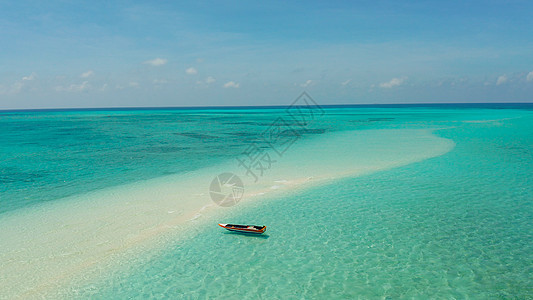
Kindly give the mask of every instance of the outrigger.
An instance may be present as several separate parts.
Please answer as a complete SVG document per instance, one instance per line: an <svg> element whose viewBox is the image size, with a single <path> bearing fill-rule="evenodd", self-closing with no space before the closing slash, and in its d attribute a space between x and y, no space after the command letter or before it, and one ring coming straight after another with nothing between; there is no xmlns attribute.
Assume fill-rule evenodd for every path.
<svg viewBox="0 0 533 300"><path fill-rule="evenodd" d="M228 224L217 224L220 226L230 231L233 231L243 233L261 234L265 232L266 230L266 226L248 225Z"/></svg>

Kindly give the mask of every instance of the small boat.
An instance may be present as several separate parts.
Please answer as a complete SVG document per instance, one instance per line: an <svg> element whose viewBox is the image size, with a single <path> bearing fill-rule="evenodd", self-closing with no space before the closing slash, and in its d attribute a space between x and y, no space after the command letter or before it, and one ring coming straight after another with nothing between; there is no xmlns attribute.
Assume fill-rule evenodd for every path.
<svg viewBox="0 0 533 300"><path fill-rule="evenodd" d="M220 226L230 231L233 231L243 233L261 234L265 232L266 230L266 226L247 225L227 224L217 224Z"/></svg>

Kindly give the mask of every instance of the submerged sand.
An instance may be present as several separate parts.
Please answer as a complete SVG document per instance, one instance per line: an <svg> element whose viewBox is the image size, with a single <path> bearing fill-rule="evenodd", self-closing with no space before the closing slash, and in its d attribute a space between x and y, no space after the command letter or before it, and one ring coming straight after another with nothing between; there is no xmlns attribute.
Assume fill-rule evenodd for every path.
<svg viewBox="0 0 533 300"><path fill-rule="evenodd" d="M226 172L236 173L244 183L245 194L241 205L265 197L282 197L286 191L318 184L339 178L361 175L406 165L444 154L454 147L453 141L438 137L429 130L410 130L399 129L334 132L310 139L298 141L280 157L271 152L271 156L276 160L256 183L235 160L192 172L143 181L67 198L5 214L0 219L0 295L7 298L28 298L60 296L60 291L67 289L74 282L91 280L91 276L128 261L128 257L163 246L165 240L184 238L191 227L213 222L230 209L214 205L209 196L209 184L216 175Z"/></svg>

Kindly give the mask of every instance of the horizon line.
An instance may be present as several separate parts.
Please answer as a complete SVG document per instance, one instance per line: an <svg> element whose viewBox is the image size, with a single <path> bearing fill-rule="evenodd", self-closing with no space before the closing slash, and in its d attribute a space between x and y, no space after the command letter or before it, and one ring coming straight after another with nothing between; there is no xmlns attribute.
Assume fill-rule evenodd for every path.
<svg viewBox="0 0 533 300"><path fill-rule="evenodd" d="M216 105L212 106L125 106L103 107L75 107L69 108L65 107L51 108L27 108L5 109L0 108L0 112L49 111L109 111L132 110L164 110L168 109L173 110L177 110L181 109L186 110L201 110L218 109L223 110L228 109L282 109L294 106L301 107L305 107L306 105L227 105ZM326 104L310 105L326 108L338 108L361 107L395 107L406 106L410 107L423 106L469 106L473 107L478 106L502 106L533 105L533 102L438 102L436 103L424 102L418 103L386 103L346 104Z"/></svg>

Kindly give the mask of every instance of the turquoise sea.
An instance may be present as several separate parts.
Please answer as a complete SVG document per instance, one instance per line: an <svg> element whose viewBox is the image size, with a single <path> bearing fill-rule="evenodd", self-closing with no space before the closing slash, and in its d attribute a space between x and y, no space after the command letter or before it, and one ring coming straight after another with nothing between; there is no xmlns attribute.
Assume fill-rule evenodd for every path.
<svg viewBox="0 0 533 300"><path fill-rule="evenodd" d="M147 298L198 299L528 299L533 298L533 105L480 104L476 105L327 106L304 127L294 122L283 108L232 108L29 111L5 111L0 113L0 223L3 229L0 236L0 294L0 298L143 299ZM93 200L84 196L131 184L142 186L147 193L146 202L157 201L158 191L151 181L174 176L200 176L198 195L208 194L209 182L219 173L210 171L221 163L238 164L236 159L254 144L269 150L261 138L280 117L292 130L283 132L285 140L294 142L283 155L271 154L277 161L266 171L280 186L258 179L274 192L262 193L255 201L243 201L232 207L216 207L217 213L188 221L190 226L180 234L153 234L160 237L135 244L139 251L114 246L112 263L75 246L83 232L83 242L91 243L106 226L86 219L68 220L65 211L90 207ZM42 255L38 237L52 230L28 226L31 222L62 227L69 235L56 236L52 244L64 243L61 256ZM217 222L268 225L265 236L247 236L226 232L217 226ZM120 229L121 219L134 220L154 212L139 206L137 215L117 214L114 226ZM297 177L315 178L316 182L291 188L283 184ZM122 208L125 204L114 198L120 191L112 190L107 204ZM67 258L73 260L68 268L49 268ZM248 189L252 180L244 171L239 174ZM333 158L326 156L325 148L337 149ZM142 225L127 235L144 230ZM15 233L4 228L23 228ZM24 270L18 275L5 270ZM47 277L47 267L55 273Z"/></svg>

